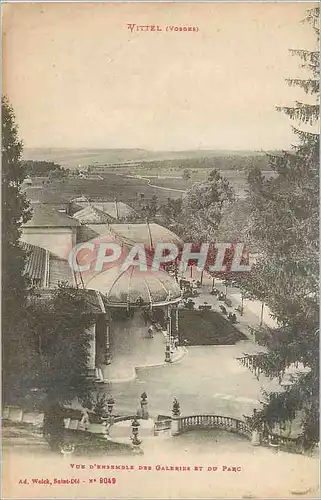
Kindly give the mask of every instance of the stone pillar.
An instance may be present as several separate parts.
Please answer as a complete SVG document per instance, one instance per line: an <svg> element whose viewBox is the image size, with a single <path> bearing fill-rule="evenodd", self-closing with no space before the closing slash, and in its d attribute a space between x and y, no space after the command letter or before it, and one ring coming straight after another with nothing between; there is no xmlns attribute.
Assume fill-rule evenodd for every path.
<svg viewBox="0 0 321 500"><path fill-rule="evenodd" d="M179 435L180 431L179 430L180 417L178 416L174 416L172 417L171 428L171 435L174 436Z"/></svg>
<svg viewBox="0 0 321 500"><path fill-rule="evenodd" d="M140 414L142 419L147 420L149 417L148 408L147 395L144 391L141 396L141 400L140 404L141 408Z"/></svg>
<svg viewBox="0 0 321 500"><path fill-rule="evenodd" d="M260 432L258 430L254 429L252 432L251 437L251 442L252 446L259 446L261 443Z"/></svg>
<svg viewBox="0 0 321 500"><path fill-rule="evenodd" d="M167 323L167 333L170 345L171 345L171 348L173 344L172 325L172 306L170 305L168 305L168 309L167 310L168 314Z"/></svg>
<svg viewBox="0 0 321 500"><path fill-rule="evenodd" d="M174 398L172 410L171 432L172 437L173 436L178 435L180 432L180 405L177 399L175 398Z"/></svg>
<svg viewBox="0 0 321 500"><path fill-rule="evenodd" d="M105 355L105 364L107 365L111 363L110 343L110 325L109 318L107 318L106 327L106 336Z"/></svg>
<svg viewBox="0 0 321 500"><path fill-rule="evenodd" d="M166 338L165 357L165 362L171 362L171 356L172 336L172 330L171 311L171 307L169 304L167 307L167 319L166 317L167 323L167 331Z"/></svg>
<svg viewBox="0 0 321 500"><path fill-rule="evenodd" d="M176 337L178 340L178 346L180 343L179 324L179 312L178 305L177 303L175 310L175 325Z"/></svg>
<svg viewBox="0 0 321 500"><path fill-rule="evenodd" d="M89 353L88 365L88 369L91 375L95 376L96 360L96 347L95 324L93 324L88 330L89 336L90 334L89 345L89 349L88 353Z"/></svg>

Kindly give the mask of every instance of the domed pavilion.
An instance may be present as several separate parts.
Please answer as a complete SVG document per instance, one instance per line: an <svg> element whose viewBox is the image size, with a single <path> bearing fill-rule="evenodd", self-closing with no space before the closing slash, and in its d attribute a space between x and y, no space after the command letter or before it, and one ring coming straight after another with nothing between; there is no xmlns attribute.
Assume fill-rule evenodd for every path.
<svg viewBox="0 0 321 500"><path fill-rule="evenodd" d="M157 271L141 271L138 265L132 265L123 271L119 267L108 269L94 276L87 284L87 288L93 289L101 292L105 297L107 305L111 307L122 308L134 308L147 306L151 309L154 307L162 307L179 302L181 295L181 291L179 286L175 280L167 273L161 270Z"/></svg>
<svg viewBox="0 0 321 500"><path fill-rule="evenodd" d="M143 350L149 342L142 339L158 338L157 342L165 344L165 361L171 361L171 353L178 336L178 304L181 299L181 290L176 280L163 270L154 271L150 270L141 271L138 265L131 265L126 269L115 267L104 271L96 275L88 281L86 288L98 291L104 296L105 307L109 309L111 318L111 330L107 334L110 356L113 360L121 353L125 351L131 352Z"/></svg>

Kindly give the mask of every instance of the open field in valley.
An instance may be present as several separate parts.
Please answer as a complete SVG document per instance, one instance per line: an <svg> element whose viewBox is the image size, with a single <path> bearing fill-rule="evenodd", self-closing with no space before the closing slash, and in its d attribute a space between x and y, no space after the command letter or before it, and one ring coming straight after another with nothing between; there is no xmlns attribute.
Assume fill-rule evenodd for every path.
<svg viewBox="0 0 321 500"><path fill-rule="evenodd" d="M263 168L266 164L266 158L263 152L235 152L213 151L157 152L141 150L95 150L41 149L31 150L27 149L24 154L25 159L53 161L71 169L80 168L86 169L90 166L94 176L83 179L78 178L52 182L51 190L58 190L60 194L72 197L84 195L93 198L117 199L131 204L138 194L143 194L147 198L157 195L161 201L169 197L181 197L194 183L206 180L211 170L216 167L228 179L238 196L242 197L246 195L247 181L246 183L247 168L256 164ZM183 174L187 168L190 175L189 179L183 178ZM272 174L268 171L262 170L266 176Z"/></svg>

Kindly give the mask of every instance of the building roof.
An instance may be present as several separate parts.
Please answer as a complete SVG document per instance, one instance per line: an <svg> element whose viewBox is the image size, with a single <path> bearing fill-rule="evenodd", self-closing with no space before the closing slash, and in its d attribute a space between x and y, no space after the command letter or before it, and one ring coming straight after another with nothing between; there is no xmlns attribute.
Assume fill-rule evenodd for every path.
<svg viewBox="0 0 321 500"><path fill-rule="evenodd" d="M23 242L20 243L22 249L27 253L26 263L24 271L27 276L32 280L39 280L43 281L45 276L46 260L46 250L40 247Z"/></svg>
<svg viewBox="0 0 321 500"><path fill-rule="evenodd" d="M48 251L38 246L32 245L21 241L21 248L27 253L25 269L25 274L32 280L40 280L40 286L51 288L56 288L60 282L66 282L73 286L74 280L72 270L67 260L62 259Z"/></svg>
<svg viewBox="0 0 321 500"><path fill-rule="evenodd" d="M106 312L104 301L104 299L98 291L92 290L80 289L76 289L78 294L84 297L85 301L85 306L83 310L83 314L105 314ZM34 301L40 303L48 304L53 301L57 292L57 288L55 289L39 289L33 294L29 297L29 301Z"/></svg>
<svg viewBox="0 0 321 500"><path fill-rule="evenodd" d="M49 288L56 288L60 282L66 282L73 286L74 281L73 277L73 273L68 261L57 256L51 253L50 252L49 257L48 285Z"/></svg>
<svg viewBox="0 0 321 500"><path fill-rule="evenodd" d="M160 306L178 302L181 297L181 291L179 286L173 278L163 271L148 271L144 272L139 269L139 266L129 266L127 270L123 271L118 267L109 269L98 274L91 279L87 284L87 288L99 291L105 296L106 305L112 307L137 307L146 305L153 306Z"/></svg>
<svg viewBox="0 0 321 500"><path fill-rule="evenodd" d="M109 201L93 199L88 198L84 196L81 196L76 198L72 199L72 206L75 212L90 205L100 210L111 217L115 220L125 219L136 214L135 210L124 202L116 201Z"/></svg>
<svg viewBox="0 0 321 500"><path fill-rule="evenodd" d="M76 219L58 211L48 206L39 203L32 206L33 211L33 215L31 219L22 226L24 227L70 227L79 226L80 222Z"/></svg>
<svg viewBox="0 0 321 500"><path fill-rule="evenodd" d="M128 205L122 202L116 201L112 202L100 201L93 201L92 204L97 208L107 214L111 216L114 220L124 219L135 214L135 210Z"/></svg>
<svg viewBox="0 0 321 500"><path fill-rule="evenodd" d="M82 223L99 224L106 224L111 223L115 221L115 219L92 204L89 204L82 209L73 214L73 217L77 219Z"/></svg>
<svg viewBox="0 0 321 500"><path fill-rule="evenodd" d="M109 227L111 233L115 235L117 239L122 240L127 243L131 242L135 244L137 243L146 245L152 247L158 243L172 243L180 247L183 245L183 241L174 233L168 229L156 223L144 224L111 224Z"/></svg>

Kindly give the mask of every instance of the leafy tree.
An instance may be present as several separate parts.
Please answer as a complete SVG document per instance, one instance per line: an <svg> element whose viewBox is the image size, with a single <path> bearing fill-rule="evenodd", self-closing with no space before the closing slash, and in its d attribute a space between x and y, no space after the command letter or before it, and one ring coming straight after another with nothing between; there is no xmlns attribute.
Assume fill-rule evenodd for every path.
<svg viewBox="0 0 321 500"><path fill-rule="evenodd" d="M183 238L184 232L184 223L182 209L182 198L178 198L176 199L168 197L165 203L161 204L159 208L158 216L159 216L158 222L172 231L179 236Z"/></svg>
<svg viewBox="0 0 321 500"><path fill-rule="evenodd" d="M47 176L52 172L58 169L59 170L64 170L62 166L53 162L44 161L40 161L28 160L27 161L23 161L23 166L25 169L27 174L32 177L35 176L45 177Z"/></svg>
<svg viewBox="0 0 321 500"><path fill-rule="evenodd" d="M183 176L182 176L184 180L188 181L191 177L191 173L189 169L184 169L183 174Z"/></svg>
<svg viewBox="0 0 321 500"><path fill-rule="evenodd" d="M217 230L221 221L223 208L234 200L234 192L228 181L216 170L212 170L209 175L208 180L194 184L188 191L183 199L182 210L182 215L185 222L185 235L187 240L197 243L206 242L214 242L217 236Z"/></svg>
<svg viewBox="0 0 321 500"><path fill-rule="evenodd" d="M62 282L50 297L35 294L30 303L30 312L29 325L34 334L34 344L39 357L39 363L35 378L38 388L42 389L46 395L47 405L60 405L71 402L75 398L81 399L86 397L88 389L87 377L88 371L87 365L88 361L89 336L88 329L95 321L88 307L84 291L73 288Z"/></svg>
<svg viewBox="0 0 321 500"><path fill-rule="evenodd" d="M26 176L26 172L21 163L22 149L22 143L19 138L13 110L5 96L2 102L2 236L2 334L3 388L3 399L7 400L20 387L20 383L27 383L29 371L34 364L34 357L29 345L29 339L26 327L24 313L26 297L27 280L24 275L25 261L25 255L19 243L22 224L31 218L31 213L28 202L21 190L21 186ZM25 373L24 379L21 373L22 369Z"/></svg>
<svg viewBox="0 0 321 500"><path fill-rule="evenodd" d="M225 207L222 212L222 217L218 229L218 238L220 242L247 242L247 234L249 225L250 209L250 205L248 199L238 199Z"/></svg>
<svg viewBox="0 0 321 500"><path fill-rule="evenodd" d="M146 196L142 195L137 199L135 206L135 214L127 220L131 219L135 222L146 222L147 219L150 222L154 220L159 210L159 203L157 195L153 195L150 199L144 197Z"/></svg>
<svg viewBox="0 0 321 500"><path fill-rule="evenodd" d="M272 378L276 376L281 380L286 370L293 365L306 368L297 373L291 384L284 390L266 394L265 404L257 416L265 423L286 422L300 416L302 420L302 438L307 447L319 441L319 298L318 294L319 284L318 249L319 229L319 136L311 131L293 128L299 142L290 151L277 155L269 155L270 167L278 174L275 178L267 180L254 172L250 181L251 226L249 235L261 254L248 279L243 282L243 289L250 297L262 300L267 303L278 323L278 329L267 330L264 342L269 350L255 357L246 356L256 373L263 373ZM288 83L302 88L305 93L315 98L315 104L298 102L293 107L277 108L302 125L313 125L318 117L319 67L319 51L291 50L292 54L298 55L312 74L311 79L290 79ZM319 7L308 11L307 21L311 23L318 36Z"/></svg>

